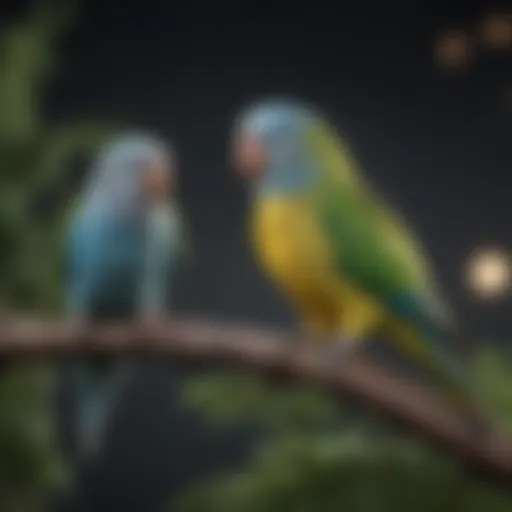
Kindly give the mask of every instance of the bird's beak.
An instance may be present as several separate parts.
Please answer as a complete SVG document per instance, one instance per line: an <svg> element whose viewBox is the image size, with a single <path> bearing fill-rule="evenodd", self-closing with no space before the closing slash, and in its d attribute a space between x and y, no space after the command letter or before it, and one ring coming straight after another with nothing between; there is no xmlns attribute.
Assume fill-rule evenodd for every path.
<svg viewBox="0 0 512 512"><path fill-rule="evenodd" d="M241 133L235 134L233 158L235 171L244 179L249 180L256 178L262 174L264 170L266 161L266 156L264 148L257 136Z"/></svg>
<svg viewBox="0 0 512 512"><path fill-rule="evenodd" d="M173 169L173 164L169 162L165 162L155 161L147 166L144 173L144 183L147 195L150 201L156 201L167 200L172 195L174 186L173 178L174 174Z"/></svg>

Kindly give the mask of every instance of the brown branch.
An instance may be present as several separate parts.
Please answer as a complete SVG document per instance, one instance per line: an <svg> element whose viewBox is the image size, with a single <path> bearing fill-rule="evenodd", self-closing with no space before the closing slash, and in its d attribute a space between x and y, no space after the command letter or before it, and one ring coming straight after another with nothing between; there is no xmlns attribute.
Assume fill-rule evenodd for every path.
<svg viewBox="0 0 512 512"><path fill-rule="evenodd" d="M226 363L283 378L309 380L323 384L336 394L350 396L378 412L389 421L399 424L418 436L434 443L450 455L462 461L468 469L512 490L512 444L496 434L484 438L477 436L469 429L466 420L430 393L399 378L357 355L350 356L341 363L336 373L330 372L319 361L313 340L294 340L285 332L180 318L153 326L128 325L108 326L87 326L81 330L71 329L61 322L5 317L0 320L0 357L6 362L30 358L65 358L83 355L98 357L115 357L126 354L165 357L182 362L215 364Z"/></svg>

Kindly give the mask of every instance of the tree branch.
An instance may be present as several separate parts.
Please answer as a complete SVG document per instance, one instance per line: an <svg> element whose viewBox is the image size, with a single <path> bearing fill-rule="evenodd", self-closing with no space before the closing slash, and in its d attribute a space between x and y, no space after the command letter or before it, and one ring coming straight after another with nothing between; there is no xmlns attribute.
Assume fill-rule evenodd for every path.
<svg viewBox="0 0 512 512"><path fill-rule="evenodd" d="M435 444L451 456L460 460L470 471L512 490L512 444L497 434L482 438L471 432L465 419L426 390L397 377L359 355L352 355L340 363L338 373L328 372L316 356L314 340L296 339L284 332L184 318L174 318L170 321L151 326L132 325L93 325L77 330L57 321L28 319L5 316L0 319L0 357L5 363L35 358L57 359L84 356L109 358L128 355L164 357L184 363L216 365L227 364L281 378L307 380L320 383L337 395L348 395L381 414L386 419Z"/></svg>

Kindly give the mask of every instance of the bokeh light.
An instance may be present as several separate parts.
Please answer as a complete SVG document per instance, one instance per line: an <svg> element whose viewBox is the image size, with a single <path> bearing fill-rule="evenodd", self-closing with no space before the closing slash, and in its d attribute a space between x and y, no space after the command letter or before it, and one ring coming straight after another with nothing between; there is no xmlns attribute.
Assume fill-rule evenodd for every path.
<svg viewBox="0 0 512 512"><path fill-rule="evenodd" d="M506 49L512 47L512 13L500 11L488 13L482 20L480 28L480 37L484 45L490 49L497 50Z"/></svg>
<svg viewBox="0 0 512 512"><path fill-rule="evenodd" d="M482 248L473 252L470 256L467 268L467 280L469 287L474 295L484 298L496 298L502 296L509 291L512 277L511 266L511 261L506 252L498 248Z"/></svg>
<svg viewBox="0 0 512 512"><path fill-rule="evenodd" d="M448 30L437 37L434 44L434 59L437 64L444 69L457 70L465 69L469 64L472 58L472 45L470 40L466 33L461 30Z"/></svg>

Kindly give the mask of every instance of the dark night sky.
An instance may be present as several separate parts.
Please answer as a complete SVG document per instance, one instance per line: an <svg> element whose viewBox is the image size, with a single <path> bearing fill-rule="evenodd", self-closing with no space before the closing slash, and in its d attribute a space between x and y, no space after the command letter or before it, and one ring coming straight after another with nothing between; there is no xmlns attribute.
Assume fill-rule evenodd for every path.
<svg viewBox="0 0 512 512"><path fill-rule="evenodd" d="M195 262L178 295L182 308L226 317L282 322L291 318L280 300L255 269L244 245L245 197L242 188L231 175L227 163L227 138L232 117L245 102L269 94L290 94L315 102L342 128L371 179L407 214L424 240L449 297L466 324L482 332L507 336L512 326L508 316L510 301L482 305L469 298L462 284L462 265L471 247L483 243L497 243L511 249L509 221L512 214L509 140L512 117L499 103L500 90L511 78L510 56L479 56L475 66L461 76L447 76L432 65L429 46L436 31L451 26L473 27L485 1L424 1L392 3L370 10L371 1L333 2L330 9L297 2L287 9L261 3L235 8L149 0L142 2L96 0L88 2L82 26L68 43L65 67L50 101L54 117L92 116L122 120L159 131L174 140L182 159L181 193L194 235ZM130 489L125 511L145 510L140 500L157 492ZM172 480L170 465L156 469L156 462L150 470L165 476L146 476L147 482ZM129 477L110 476L117 494L136 473L135 468ZM141 400L148 401L150 384Z"/></svg>

